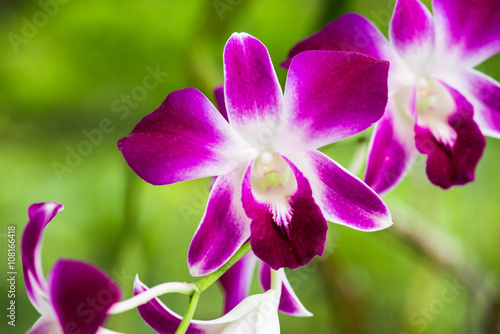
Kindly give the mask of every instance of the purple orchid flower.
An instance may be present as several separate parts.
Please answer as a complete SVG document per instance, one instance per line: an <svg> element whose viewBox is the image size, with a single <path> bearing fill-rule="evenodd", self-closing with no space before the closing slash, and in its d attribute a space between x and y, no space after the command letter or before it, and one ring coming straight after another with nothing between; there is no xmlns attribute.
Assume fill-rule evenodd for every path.
<svg viewBox="0 0 500 334"><path fill-rule="evenodd" d="M346 50L359 52L391 62L389 74L389 101L383 118L376 124L371 141L365 178L366 183L379 193L387 192L399 182L411 166L418 152L427 155L426 173L432 183L446 189L454 185L462 185L474 180L475 169L485 146L484 135L500 138L500 84L491 78L477 71L474 67L500 51L500 2L496 0L433 0L434 18L428 9L418 0L397 0L389 31L390 42L365 18L356 14L347 14L336 20L314 35L298 43L291 51L283 66L288 67L292 58L301 52L309 50Z"/></svg>
<svg viewBox="0 0 500 334"><path fill-rule="evenodd" d="M380 230L392 224L390 213L378 195L361 181L316 149L359 132L369 127L382 116L387 100L387 81L388 63L356 53L315 51L306 52L296 57L291 64L284 95L281 90L267 50L260 41L245 33L235 33L229 39L224 49L225 99L229 124L206 97L197 90L189 88L171 93L157 110L143 118L130 134L119 141L118 146L130 167L142 178L153 185L162 185L201 177L218 176L213 186L204 215L191 243L188 254L188 263L191 275L202 276L217 270L249 239L255 255L275 269L284 267L295 268L305 265L316 255L323 254L328 220L366 231Z"/></svg>
<svg viewBox="0 0 500 334"><path fill-rule="evenodd" d="M24 231L21 242L22 259L25 284L28 297L41 316L28 333L33 334L66 334L79 333L83 334L108 333L115 333L101 327L107 316L107 312L114 303L118 301L121 295L120 289L110 278L97 268L84 262L66 259L59 259L49 273L46 281L43 275L41 261L41 241L44 228L63 207L60 203L53 202L32 204L29 208L29 221Z"/></svg>
<svg viewBox="0 0 500 334"><path fill-rule="evenodd" d="M259 277L260 283L264 291L268 291L271 287L271 268L265 263L261 261L250 251L225 273L220 277L219 282L224 291L225 295L224 314L230 312L233 308L244 300L249 294L250 285L257 263L259 267ZM284 270L281 274L281 295L278 310L286 314L301 317L313 316L302 304L296 295L287 279Z"/></svg>
<svg viewBox="0 0 500 334"><path fill-rule="evenodd" d="M250 296L245 298L228 313L217 319L207 321L199 320L192 320L185 334L213 334L236 333L261 333L276 334L280 333L280 328L277 310L280 297L280 293L279 289L270 289L264 293ZM174 334L182 321L182 317L171 310L157 298L137 307L143 319L156 331L161 334ZM134 294L146 293L149 288L145 285L136 277L134 284Z"/></svg>

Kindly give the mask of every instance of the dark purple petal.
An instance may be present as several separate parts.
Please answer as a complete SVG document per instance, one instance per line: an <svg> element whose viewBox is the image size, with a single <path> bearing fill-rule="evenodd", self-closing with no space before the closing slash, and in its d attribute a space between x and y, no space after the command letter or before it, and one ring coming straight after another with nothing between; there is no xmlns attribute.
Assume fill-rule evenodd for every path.
<svg viewBox="0 0 500 334"><path fill-rule="evenodd" d="M249 252L219 278L219 282L224 290L225 298L224 315L232 309L247 297L249 292L251 282L254 272L257 259L253 253L254 252Z"/></svg>
<svg viewBox="0 0 500 334"><path fill-rule="evenodd" d="M387 40L382 34L371 22L361 15L353 13L349 13L342 16L336 20L330 23L317 33L295 45L290 52L287 60L282 63L282 67L289 68L293 57L304 51L313 50L345 51L358 52L382 60L392 60L393 51Z"/></svg>
<svg viewBox="0 0 500 334"><path fill-rule="evenodd" d="M287 279L284 270L281 275L282 281L282 287L280 300L279 307L279 311L289 315L298 316L313 316L309 311L307 311L298 298L291 287ZM271 288L271 270L270 266L262 262L261 261L260 268L260 273L259 277L263 290L266 291Z"/></svg>
<svg viewBox="0 0 500 334"><path fill-rule="evenodd" d="M440 50L452 54L458 52L463 60L467 60L470 66L476 65L500 51L500 1L496 0L483 0L479 1L471 0L433 0L433 7L437 38L440 44Z"/></svg>
<svg viewBox="0 0 500 334"><path fill-rule="evenodd" d="M444 84L443 85L447 88L455 102L455 109L448 117L447 121L449 125L456 133L456 138L451 146L444 143L434 135L431 129L419 125L418 120L415 126L415 138L416 146L420 153L427 155L426 171L429 179L432 183L442 188L447 189L454 185L462 185L474 180L474 175L476 166L483 152L486 142L477 125L473 119L473 107L467 100L454 89Z"/></svg>
<svg viewBox="0 0 500 334"><path fill-rule="evenodd" d="M24 230L21 242L21 248L24 279L28 296L35 307L39 310L40 301L36 291L39 290L46 291L46 282L42 272L41 259L41 241L44 228L53 218L57 213L63 209L63 205L56 202L34 203L28 209L29 220Z"/></svg>
<svg viewBox="0 0 500 334"><path fill-rule="evenodd" d="M470 70L460 81L457 86L460 86L461 91L466 96L468 101L474 106L474 117L483 134L491 137L500 138L500 83L489 77L475 70Z"/></svg>
<svg viewBox="0 0 500 334"><path fill-rule="evenodd" d="M401 115L400 110L396 109L396 103L391 100L382 119L375 125L370 144L366 172L364 180L368 186L380 194L387 192L398 184L405 175L411 166L416 156L417 152L414 141L413 122Z"/></svg>
<svg viewBox="0 0 500 334"><path fill-rule="evenodd" d="M245 214L241 202L241 175L238 171L233 173L222 175L217 178L212 188L204 215L191 243L188 254L188 265L192 276L204 276L216 270L226 262L243 244L250 237L250 221Z"/></svg>
<svg viewBox="0 0 500 334"><path fill-rule="evenodd" d="M157 332L161 334L174 334L181 322L182 318L165 306L158 298L155 298L150 301L138 307L138 310L141 316L148 325ZM147 286L137 280L134 283L134 295L136 295L147 290L148 290ZM204 334L208 332L199 328L195 325L191 323L185 334Z"/></svg>
<svg viewBox="0 0 500 334"><path fill-rule="evenodd" d="M279 113L282 107L283 95L268 52L266 48L259 40L245 33L234 33L229 39L224 50L224 69L225 77L224 88L227 111L231 125L248 139L255 137L254 127L263 122L277 124L279 120Z"/></svg>
<svg viewBox="0 0 500 334"><path fill-rule="evenodd" d="M289 160L283 157L291 169L297 181L297 191L287 199L290 209L291 217L285 229L274 221L271 204L257 201L252 192L251 179L252 168L250 165L245 174L242 186L242 201L246 214L252 221L250 226L251 230L250 241L254 254L276 270L283 267L294 269L305 265L311 261L314 256L323 254L328 226L319 208L314 201L308 180L302 174Z"/></svg>
<svg viewBox="0 0 500 334"><path fill-rule="evenodd" d="M108 309L121 298L121 293L120 288L113 281L97 268L84 262L63 259L57 261L48 277L51 302L59 320L59 322L65 334L73 333L90 334L95 334L106 319Z"/></svg>
<svg viewBox="0 0 500 334"><path fill-rule="evenodd" d="M324 214L327 220L361 230L366 231L373 231L383 229L393 224L391 215L385 204L377 194L363 182L325 155L317 151L310 151L301 159L296 160L304 174L310 182L314 197Z"/></svg>
<svg viewBox="0 0 500 334"><path fill-rule="evenodd" d="M281 152L293 153L306 150L314 149L355 134L369 127L383 115L387 100L387 80L389 63L356 53L321 51L306 51L294 57L288 75L285 92L285 103L286 131L280 132L282 138L278 143ZM289 147L284 149L280 147Z"/></svg>
<svg viewBox="0 0 500 334"><path fill-rule="evenodd" d="M143 118L134 129L130 135L123 138L118 142L118 146L130 167L142 178L153 185L162 185L197 178L217 175L227 173L238 165L237 151L241 146L241 139L232 129L208 99L200 92L191 88L186 89L172 92L157 110Z"/></svg>
<svg viewBox="0 0 500 334"><path fill-rule="evenodd" d="M422 73L426 69L426 65L428 64L434 48L434 28L432 15L428 9L419 0L397 0L395 10L391 22L389 34L391 40L401 56L413 71L417 73Z"/></svg>
<svg viewBox="0 0 500 334"><path fill-rule="evenodd" d="M227 121L229 121L227 111L225 104L224 88L223 85L221 85L214 88L214 94L217 106L220 113L226 120Z"/></svg>

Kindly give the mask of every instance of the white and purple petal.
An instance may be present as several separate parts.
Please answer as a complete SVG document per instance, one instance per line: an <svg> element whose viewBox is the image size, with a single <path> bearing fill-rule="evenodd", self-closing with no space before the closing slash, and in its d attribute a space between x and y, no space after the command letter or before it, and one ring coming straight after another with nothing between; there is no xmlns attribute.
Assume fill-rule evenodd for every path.
<svg viewBox="0 0 500 334"><path fill-rule="evenodd" d="M256 38L245 33L234 33L227 42L224 51L224 72L225 80L224 84L225 102L229 119L231 126L241 133L245 139L257 146L265 146L270 143L259 143L259 136L262 126L274 127L278 125L283 102L283 95L268 52L265 46Z"/></svg>
<svg viewBox="0 0 500 334"><path fill-rule="evenodd" d="M228 313L231 310L248 296L251 282L257 261L257 257L250 251L223 274L218 281L221 285L225 294L224 314Z"/></svg>
<svg viewBox="0 0 500 334"><path fill-rule="evenodd" d="M461 92L474 107L474 119L484 135L496 138L500 138L500 83L488 76L473 69L451 78L447 78L446 82Z"/></svg>
<svg viewBox="0 0 500 334"><path fill-rule="evenodd" d="M500 51L500 1L496 0L481 0L480 2L472 0L433 0L433 10L435 19L436 35L438 46L437 53L444 54L448 55L443 61L449 61L452 57L459 64L473 67L487 59Z"/></svg>
<svg viewBox="0 0 500 334"><path fill-rule="evenodd" d="M245 159L237 154L244 145L241 137L235 132L207 98L197 90L190 88L172 92L157 110L146 116L139 122L130 135L123 138L118 142L118 146L131 168L144 180L155 185L162 185L191 179L224 174L234 169Z"/></svg>
<svg viewBox="0 0 500 334"><path fill-rule="evenodd" d="M121 298L121 293L120 288L113 281L97 268L84 262L63 259L57 261L49 274L48 279L50 298L51 302L60 324L65 333L96 333L106 319L108 309Z"/></svg>
<svg viewBox="0 0 500 334"><path fill-rule="evenodd" d="M415 146L413 123L409 117L405 117L398 108L398 104L394 99L390 99L384 115L380 121L375 125L369 147L368 157L366 171L364 179L365 183L379 194L387 192L397 185L406 174L412 165L415 158L418 152Z"/></svg>
<svg viewBox="0 0 500 334"><path fill-rule="evenodd" d="M286 277L284 270L281 275L282 283L282 287L280 301L278 310L283 313L295 316L301 317L314 315L308 311L299 300ZM259 274L260 282L264 291L268 291L271 287L271 270L270 266L261 261L260 266Z"/></svg>
<svg viewBox="0 0 500 334"><path fill-rule="evenodd" d="M265 293L251 296L246 298L228 313L220 318L208 321L196 320L192 320L187 330L186 334L214 334L246 332L253 333L260 333L279 334L279 321L276 308L279 296L275 290L271 290ZM161 334L174 334L183 318L171 310L166 306L157 298L137 307L143 319L156 331ZM134 283L134 293L135 295L148 290L147 286L137 279Z"/></svg>
<svg viewBox="0 0 500 334"><path fill-rule="evenodd" d="M460 93L446 84L442 83L449 93L454 102L453 108L442 124L423 122L420 112L415 125L415 140L417 149L423 154L427 155L426 171L429 179L432 183L446 189L452 186L465 184L474 180L475 168L483 152L486 142L473 118L473 107Z"/></svg>
<svg viewBox="0 0 500 334"><path fill-rule="evenodd" d="M325 155L317 151L309 151L305 155L295 157L294 161L299 167L310 182L314 198L320 207L326 219L332 222L348 226L355 229L366 231L374 231L383 229L392 225L392 217L387 207L378 195L363 182Z"/></svg>
<svg viewBox="0 0 500 334"><path fill-rule="evenodd" d="M56 320L46 316L41 316L37 321L32 327L26 334L63 334L62 330L59 324Z"/></svg>
<svg viewBox="0 0 500 334"><path fill-rule="evenodd" d="M222 175L216 179L210 194L204 215L196 232L195 233L188 251L188 264L190 272L192 276L204 276L216 270L226 262L243 244L250 236L250 221L243 209L241 203L241 179L242 177L240 172L235 172Z"/></svg>
<svg viewBox="0 0 500 334"><path fill-rule="evenodd" d="M284 126L280 134L280 139L276 145L278 150L285 155L315 149L355 134L367 128L382 117L388 96L387 80L389 63L357 53L322 51L305 51L293 58L288 74L285 92L285 113Z"/></svg>
<svg viewBox="0 0 500 334"><path fill-rule="evenodd" d="M416 74L422 74L429 68L433 54L435 37L433 20L432 15L428 9L418 0L398 0L396 3L394 13L390 23L390 28L389 33L391 41L402 58L410 69Z"/></svg>
<svg viewBox="0 0 500 334"><path fill-rule="evenodd" d="M250 241L252 249L256 256L276 270L285 267L293 269L303 266L310 262L314 256L323 254L325 245L328 226L318 206L313 199L311 188L308 181L292 162L283 157L290 168L297 182L297 189L294 193L283 198L287 212L278 214L285 216L284 221L278 222L275 212L284 208L274 208L273 204L258 200L253 193L252 186L252 169L249 165L244 177L242 187L242 199L243 207L247 215L252 221L250 226L251 232Z"/></svg>
<svg viewBox="0 0 500 334"><path fill-rule="evenodd" d="M28 209L29 220L24 230L21 242L21 248L24 279L28 296L36 309L41 313L42 304L41 295L46 293L46 282L42 272L41 257L41 242L44 228L53 218L59 211L63 210L63 205L56 202L34 203Z"/></svg>

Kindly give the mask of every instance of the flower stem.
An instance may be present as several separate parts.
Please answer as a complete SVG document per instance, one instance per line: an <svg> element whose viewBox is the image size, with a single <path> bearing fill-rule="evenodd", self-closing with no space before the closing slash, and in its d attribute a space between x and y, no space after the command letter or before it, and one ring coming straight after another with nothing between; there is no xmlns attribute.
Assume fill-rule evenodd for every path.
<svg viewBox="0 0 500 334"><path fill-rule="evenodd" d="M215 282L230 268L239 260L246 254L251 250L250 242L246 242L227 262L216 271L206 276L198 281L199 282L194 283L198 289L201 294L204 291Z"/></svg>
<svg viewBox="0 0 500 334"><path fill-rule="evenodd" d="M184 317L176 331L175 334L185 334L194 315L198 302L201 292L195 290L191 296L190 295L190 299L187 311Z"/></svg>

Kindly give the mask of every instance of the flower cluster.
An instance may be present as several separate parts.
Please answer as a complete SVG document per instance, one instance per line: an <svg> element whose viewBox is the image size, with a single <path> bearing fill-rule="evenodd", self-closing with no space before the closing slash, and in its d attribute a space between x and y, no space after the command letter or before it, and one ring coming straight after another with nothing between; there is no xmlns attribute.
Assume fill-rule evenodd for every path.
<svg viewBox="0 0 500 334"><path fill-rule="evenodd" d="M389 41L365 18L356 14L344 15L292 48L283 65L288 71L285 89L281 89L267 49L257 38L245 33L234 33L226 43L223 54L224 84L214 90L218 109L198 90L188 88L170 93L160 107L140 121L130 134L119 141L117 145L129 166L144 180L154 185L164 185L208 176L214 179L206 208L189 248L187 260L191 276L205 276L192 284L171 282L149 288L136 277L133 298L121 301L121 290L111 278L93 265L74 260L59 259L45 279L41 267L41 240L44 228L63 207L54 202L33 204L29 209L29 219L21 243L26 292L41 317L28 333L113 333L102 326L109 315L137 308L145 322L159 333L237 333L247 330L258 333L279 333L278 311L295 316L311 316L290 286L283 269L302 267L324 252L329 221L363 231L376 231L392 225L391 214L379 195L398 185L419 152L427 156L426 172L431 183L446 188L471 182L485 145L484 135L500 137L500 84L473 68L500 50L500 3L496 0L480 0L481 6L469 0L437 0L433 1L434 17L419 0L398 0L390 24ZM366 130L374 124L363 181L317 149ZM218 280L225 294L225 313L221 318L209 321L193 320L196 305L203 291ZM176 314L158 299L159 295L173 292L185 294L191 299L185 316ZM249 296L249 287L257 264L263 293Z"/></svg>

